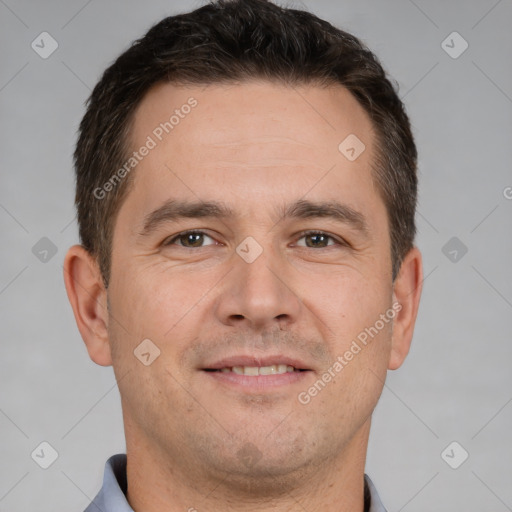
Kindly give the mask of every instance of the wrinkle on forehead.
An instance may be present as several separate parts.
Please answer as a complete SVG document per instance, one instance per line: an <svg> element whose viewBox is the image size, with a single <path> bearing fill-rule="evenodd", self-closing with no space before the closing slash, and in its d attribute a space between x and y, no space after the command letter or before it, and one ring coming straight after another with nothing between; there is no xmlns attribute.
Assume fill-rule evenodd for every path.
<svg viewBox="0 0 512 512"><path fill-rule="evenodd" d="M315 144L310 144L288 137L271 136L263 137L254 136L246 138L238 139L232 141L224 142L209 143L208 146L215 148L217 147L222 148L250 146L261 143L264 144L269 144L273 143L282 144L296 145L308 148L316 148Z"/></svg>

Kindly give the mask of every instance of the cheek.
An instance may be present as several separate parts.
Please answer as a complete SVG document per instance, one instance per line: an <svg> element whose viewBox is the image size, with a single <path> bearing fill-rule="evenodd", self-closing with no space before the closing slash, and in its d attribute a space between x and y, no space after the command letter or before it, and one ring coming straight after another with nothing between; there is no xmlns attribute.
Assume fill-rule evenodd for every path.
<svg viewBox="0 0 512 512"><path fill-rule="evenodd" d="M179 384L183 379L180 367L172 364L189 341L194 324L190 319L193 318L194 308L204 292L188 285L185 277L173 275L126 267L124 272L118 272L113 280L109 294L112 307L109 323L109 335L112 348L113 364L122 397L130 411L138 411L137 420L144 422L154 416L152 412L157 403L159 409L168 411L162 416L167 417L175 410L186 411L188 402Z"/></svg>
<svg viewBox="0 0 512 512"><path fill-rule="evenodd" d="M351 279L341 279L334 282L328 300L324 299L317 311L325 323L330 328L326 335L331 341L330 351L333 359L330 373L335 375L332 390L334 401L342 400L350 408L357 408L359 403L366 403L368 407L373 408L381 392L386 373L391 346L392 328L395 312L391 306L391 287L383 284L382 280L368 279L361 275L354 274Z"/></svg>
<svg viewBox="0 0 512 512"><path fill-rule="evenodd" d="M318 388L318 392L310 388L311 393L317 393L319 400L315 407L329 406L333 407L332 414L337 425L343 425L350 419L355 422L362 422L370 415L378 400L382 391L387 371L387 364L389 357L392 323L380 323L379 316L381 312L374 314L364 314L368 324L362 328L361 316L356 320L339 326L338 333L331 346L332 360L328 367L319 372L318 379L314 385Z"/></svg>
<svg viewBox="0 0 512 512"><path fill-rule="evenodd" d="M339 350L367 329L371 328L390 307L391 286L370 274L364 274L355 269L344 268L337 271L332 271L328 279L315 279L311 277L302 277L300 286L302 299L307 308L313 312L315 316L321 319L328 337L334 337ZM385 325L378 324L378 331L388 334L390 323L389 318Z"/></svg>
<svg viewBox="0 0 512 512"><path fill-rule="evenodd" d="M124 271L117 274L110 293L112 306L113 328L121 337L130 339L131 351L143 340L148 338L161 350L178 350L180 342L186 344L186 336L176 336L189 328L191 322L201 309L201 300L206 292L215 285L216 279L208 274L183 272L155 265L147 268L125 267Z"/></svg>

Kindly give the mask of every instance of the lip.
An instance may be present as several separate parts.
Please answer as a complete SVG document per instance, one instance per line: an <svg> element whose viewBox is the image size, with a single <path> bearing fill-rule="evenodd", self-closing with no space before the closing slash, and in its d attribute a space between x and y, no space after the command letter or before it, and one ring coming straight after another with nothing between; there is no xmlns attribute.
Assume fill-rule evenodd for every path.
<svg viewBox="0 0 512 512"><path fill-rule="evenodd" d="M232 355L204 366L201 370L219 370L223 368L231 368L235 366L258 367L262 367L282 364L292 366L298 370L311 370L311 368L304 362L298 359L281 354L267 354L262 356L250 355Z"/></svg>
<svg viewBox="0 0 512 512"><path fill-rule="evenodd" d="M240 391L247 393L260 393L285 388L293 384L302 383L301 388L305 387L304 381L311 375L312 371L301 371L287 372L283 374L278 374L251 376L235 374L231 372L225 373L218 371L209 371L203 370L201 373L211 382L215 382L226 387L228 389Z"/></svg>
<svg viewBox="0 0 512 512"><path fill-rule="evenodd" d="M279 389L303 381L308 378L313 372L309 365L300 359L280 354L266 354L261 356L251 355L234 355L223 358L201 368L202 372L210 382L215 382L230 389L241 391L248 393L260 393ZM231 368L235 366L258 367L271 366L280 364L291 366L300 371L288 372L281 374L274 374L253 376L241 375L231 372L210 371L213 370L219 370L223 368Z"/></svg>

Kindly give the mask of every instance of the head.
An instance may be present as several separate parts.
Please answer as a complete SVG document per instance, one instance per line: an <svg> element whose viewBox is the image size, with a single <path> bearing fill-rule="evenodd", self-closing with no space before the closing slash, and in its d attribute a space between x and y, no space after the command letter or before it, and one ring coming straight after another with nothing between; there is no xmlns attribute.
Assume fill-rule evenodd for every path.
<svg viewBox="0 0 512 512"><path fill-rule="evenodd" d="M82 245L70 249L65 263L65 280L77 322L92 359L99 364L114 366L121 394L128 446L135 436L149 454L163 461L189 460L182 472L202 471L205 476L226 472L243 484L248 476L272 476L265 485L300 474L347 449L356 435L367 436L371 414L380 394L387 369L399 368L408 352L421 290L421 258L415 246L416 149L404 107L376 57L357 38L306 12L282 8L263 0L217 1L190 13L164 19L123 53L104 73L88 101L75 153L78 221ZM232 357L246 357L249 366L271 366L277 357L302 368L288 384L269 389L244 388L225 379L219 366L232 367ZM245 464L244 450L256 450L258 464Z"/></svg>
<svg viewBox="0 0 512 512"><path fill-rule="evenodd" d="M80 134L75 153L76 181L76 203L81 244L98 260L106 286L109 282L113 231L118 211L133 181L136 164L128 162L135 148L131 136L135 110L150 89L159 82L190 85L231 84L259 79L289 85L341 86L350 92L371 120L375 135L375 160L372 164L372 178L387 211L391 242L392 277L396 277L403 258L413 245L415 234L415 212L417 192L416 149L407 115L398 96L375 55L355 37L306 12L282 8L263 0L252 0L243 2L223 1L199 9L193 12L164 19L120 56L105 72L88 100L88 108L80 126Z"/></svg>

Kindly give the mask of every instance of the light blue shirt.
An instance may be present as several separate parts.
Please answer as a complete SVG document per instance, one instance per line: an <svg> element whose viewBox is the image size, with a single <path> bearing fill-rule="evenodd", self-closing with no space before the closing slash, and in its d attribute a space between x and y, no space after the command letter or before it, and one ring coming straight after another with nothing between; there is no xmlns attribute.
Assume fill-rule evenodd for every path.
<svg viewBox="0 0 512 512"><path fill-rule="evenodd" d="M105 465L103 484L102 488L98 494L84 512L134 512L127 500L125 495L127 488L126 463L127 459L125 454L118 454L109 458ZM386 512L386 511L370 478L365 473L365 497L370 503L369 512Z"/></svg>

